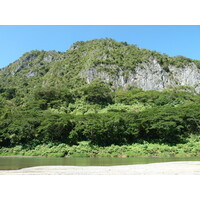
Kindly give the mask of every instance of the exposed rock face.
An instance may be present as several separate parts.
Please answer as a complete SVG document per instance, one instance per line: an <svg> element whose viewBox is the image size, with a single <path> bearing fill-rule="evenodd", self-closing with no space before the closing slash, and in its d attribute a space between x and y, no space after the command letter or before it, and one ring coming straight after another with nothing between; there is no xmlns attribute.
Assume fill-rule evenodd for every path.
<svg viewBox="0 0 200 200"><path fill-rule="evenodd" d="M14 62L15 66L16 66L14 70L13 70L11 74L14 76L15 75L22 70L22 69L27 68L31 66L31 62L36 58L38 58L36 57L40 54L35 54L29 53L29 54L24 56L18 60Z"/></svg>
<svg viewBox="0 0 200 200"><path fill-rule="evenodd" d="M91 83L93 79L98 78L108 83L112 82L113 87L116 88L122 87L125 88L129 86L136 86L145 90L153 89L158 90L162 90L170 86L176 86L185 85L194 87L197 92L200 92L200 71L195 64L188 65L182 68L178 68L174 66L169 66L169 72L165 71L155 59L153 59L148 63L144 63L140 64L132 71L127 74L122 73L124 69L116 70L115 74L111 74L104 70L99 70L95 67L90 67L89 69L81 71L79 75L86 79L87 83ZM116 67L111 65L106 68L114 68ZM101 67L105 67L105 65Z"/></svg>
<svg viewBox="0 0 200 200"><path fill-rule="evenodd" d="M55 58L51 55L47 55L47 56L43 58L44 61L49 63L53 61L54 59Z"/></svg>
<svg viewBox="0 0 200 200"><path fill-rule="evenodd" d="M25 66L26 65L21 64L23 65L18 66L12 74L13 75L14 75L22 70Z"/></svg>
<svg viewBox="0 0 200 200"><path fill-rule="evenodd" d="M31 71L26 75L24 75L28 78L31 77L35 77L33 76L37 75L37 71Z"/></svg>
<svg viewBox="0 0 200 200"><path fill-rule="evenodd" d="M23 88L28 81L28 87L32 87L36 84L39 86L46 84L47 85L63 86L71 88L79 87L78 82L80 86L86 82L90 83L95 79L100 79L108 83L113 88L117 88L121 87L126 88L129 86L135 86L147 90L151 89L162 90L171 86L193 86L197 92L200 92L200 61L190 59L182 56L172 57L145 49L141 49L133 45L129 45L123 42L117 42L111 39L99 39L101 40L82 41L74 43L69 50L65 52L33 50L24 54L17 60L3 69L0 69L0 84L7 87L7 85L15 87L16 80ZM36 83L31 77L37 77L38 79L37 83Z"/></svg>
<svg viewBox="0 0 200 200"><path fill-rule="evenodd" d="M31 54L31 52L26 55L23 56L18 60L14 62L15 66L12 71L11 73L13 76L17 74L19 72L25 68L31 68L32 66L36 66L40 67L41 65L46 64L47 65L55 60L62 60L64 59L58 52L54 51L43 52L43 55L41 56L40 51L33 51ZM25 76L27 77L31 77L36 75L36 72L33 73L32 70ZM6 69L7 68L3 68L0 72L2 71L2 73L4 69ZM40 57L39 59L38 59L39 55ZM37 58L38 60L36 60Z"/></svg>

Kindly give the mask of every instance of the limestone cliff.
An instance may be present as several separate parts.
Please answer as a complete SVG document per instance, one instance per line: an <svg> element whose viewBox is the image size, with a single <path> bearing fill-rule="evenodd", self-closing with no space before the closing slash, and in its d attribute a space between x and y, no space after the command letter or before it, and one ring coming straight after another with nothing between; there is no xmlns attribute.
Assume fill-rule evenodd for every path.
<svg viewBox="0 0 200 200"><path fill-rule="evenodd" d="M8 66L0 70L0 86L5 87L10 87L29 88L29 91L34 87L52 86L74 88L81 87L82 85L91 83L95 79L100 79L108 83L114 89L121 87L126 88L129 86L135 86L147 90L151 89L162 90L171 86L181 86L185 85L194 87L197 92L200 92L200 61L187 58L182 56L170 57L165 54L161 54L157 52L139 48L135 45L130 45L125 42L117 42L111 39L98 39L84 42L77 42L65 52L47 51L33 51L26 53L20 58Z"/></svg>
<svg viewBox="0 0 200 200"><path fill-rule="evenodd" d="M144 90L154 89L157 90L162 90L171 86L190 86L194 87L197 92L200 92L200 69L193 63L180 68L172 65L168 66L169 71L165 71L162 67L157 61L156 59L152 59L147 63L142 63L140 64L127 74L124 74L123 68L117 71L114 76L108 72L103 70L98 70L97 67L90 67L89 69L81 71L79 75L86 79L87 83L91 83L95 79L100 79L108 83L112 83L113 87L117 88L121 87L126 88L129 86L135 86L143 89ZM107 68L114 68L116 67L108 64Z"/></svg>

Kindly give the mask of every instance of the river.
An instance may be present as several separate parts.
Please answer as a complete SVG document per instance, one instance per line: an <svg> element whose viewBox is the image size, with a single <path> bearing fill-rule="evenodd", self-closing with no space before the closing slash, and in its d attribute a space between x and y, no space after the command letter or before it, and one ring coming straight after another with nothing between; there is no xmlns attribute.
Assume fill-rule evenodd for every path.
<svg viewBox="0 0 200 200"><path fill-rule="evenodd" d="M200 161L200 157L175 158L160 158L156 157L138 158L130 158L132 157L126 158L55 158L35 157L0 157L0 170L12 170L25 168L29 167L40 166L104 166L125 165L141 164L156 163L165 162L180 161Z"/></svg>

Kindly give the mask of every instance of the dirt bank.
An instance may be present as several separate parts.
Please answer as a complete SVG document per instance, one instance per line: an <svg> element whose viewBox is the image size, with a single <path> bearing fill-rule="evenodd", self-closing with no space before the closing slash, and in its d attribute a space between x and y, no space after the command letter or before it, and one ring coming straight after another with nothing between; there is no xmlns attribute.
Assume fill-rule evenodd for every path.
<svg viewBox="0 0 200 200"><path fill-rule="evenodd" d="M112 166L86 166L82 167L76 166L43 166L27 168L22 169L18 170L0 170L0 175L200 175L200 161L185 161L183 162L172 162L160 163L144 164L134 165Z"/></svg>

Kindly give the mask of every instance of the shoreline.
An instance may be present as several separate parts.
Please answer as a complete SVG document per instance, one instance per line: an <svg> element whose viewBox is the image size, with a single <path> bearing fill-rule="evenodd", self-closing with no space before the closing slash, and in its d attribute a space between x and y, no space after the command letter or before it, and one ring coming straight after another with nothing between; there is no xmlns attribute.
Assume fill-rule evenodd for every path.
<svg viewBox="0 0 200 200"><path fill-rule="evenodd" d="M154 163L146 164L128 165L106 166L50 166L41 166L19 169L21 170L0 170L0 175L200 175L200 161L176 161L176 162Z"/></svg>
<svg viewBox="0 0 200 200"><path fill-rule="evenodd" d="M121 154L116 156L109 155L103 156L100 155L92 156L60 156L37 155L1 155L0 153L0 158L7 157L11 157L28 158L60 158L185 158L196 157L200 157L200 155L195 155L185 154L179 155L181 154L169 155L156 155L152 154L144 155L139 155L129 156Z"/></svg>

